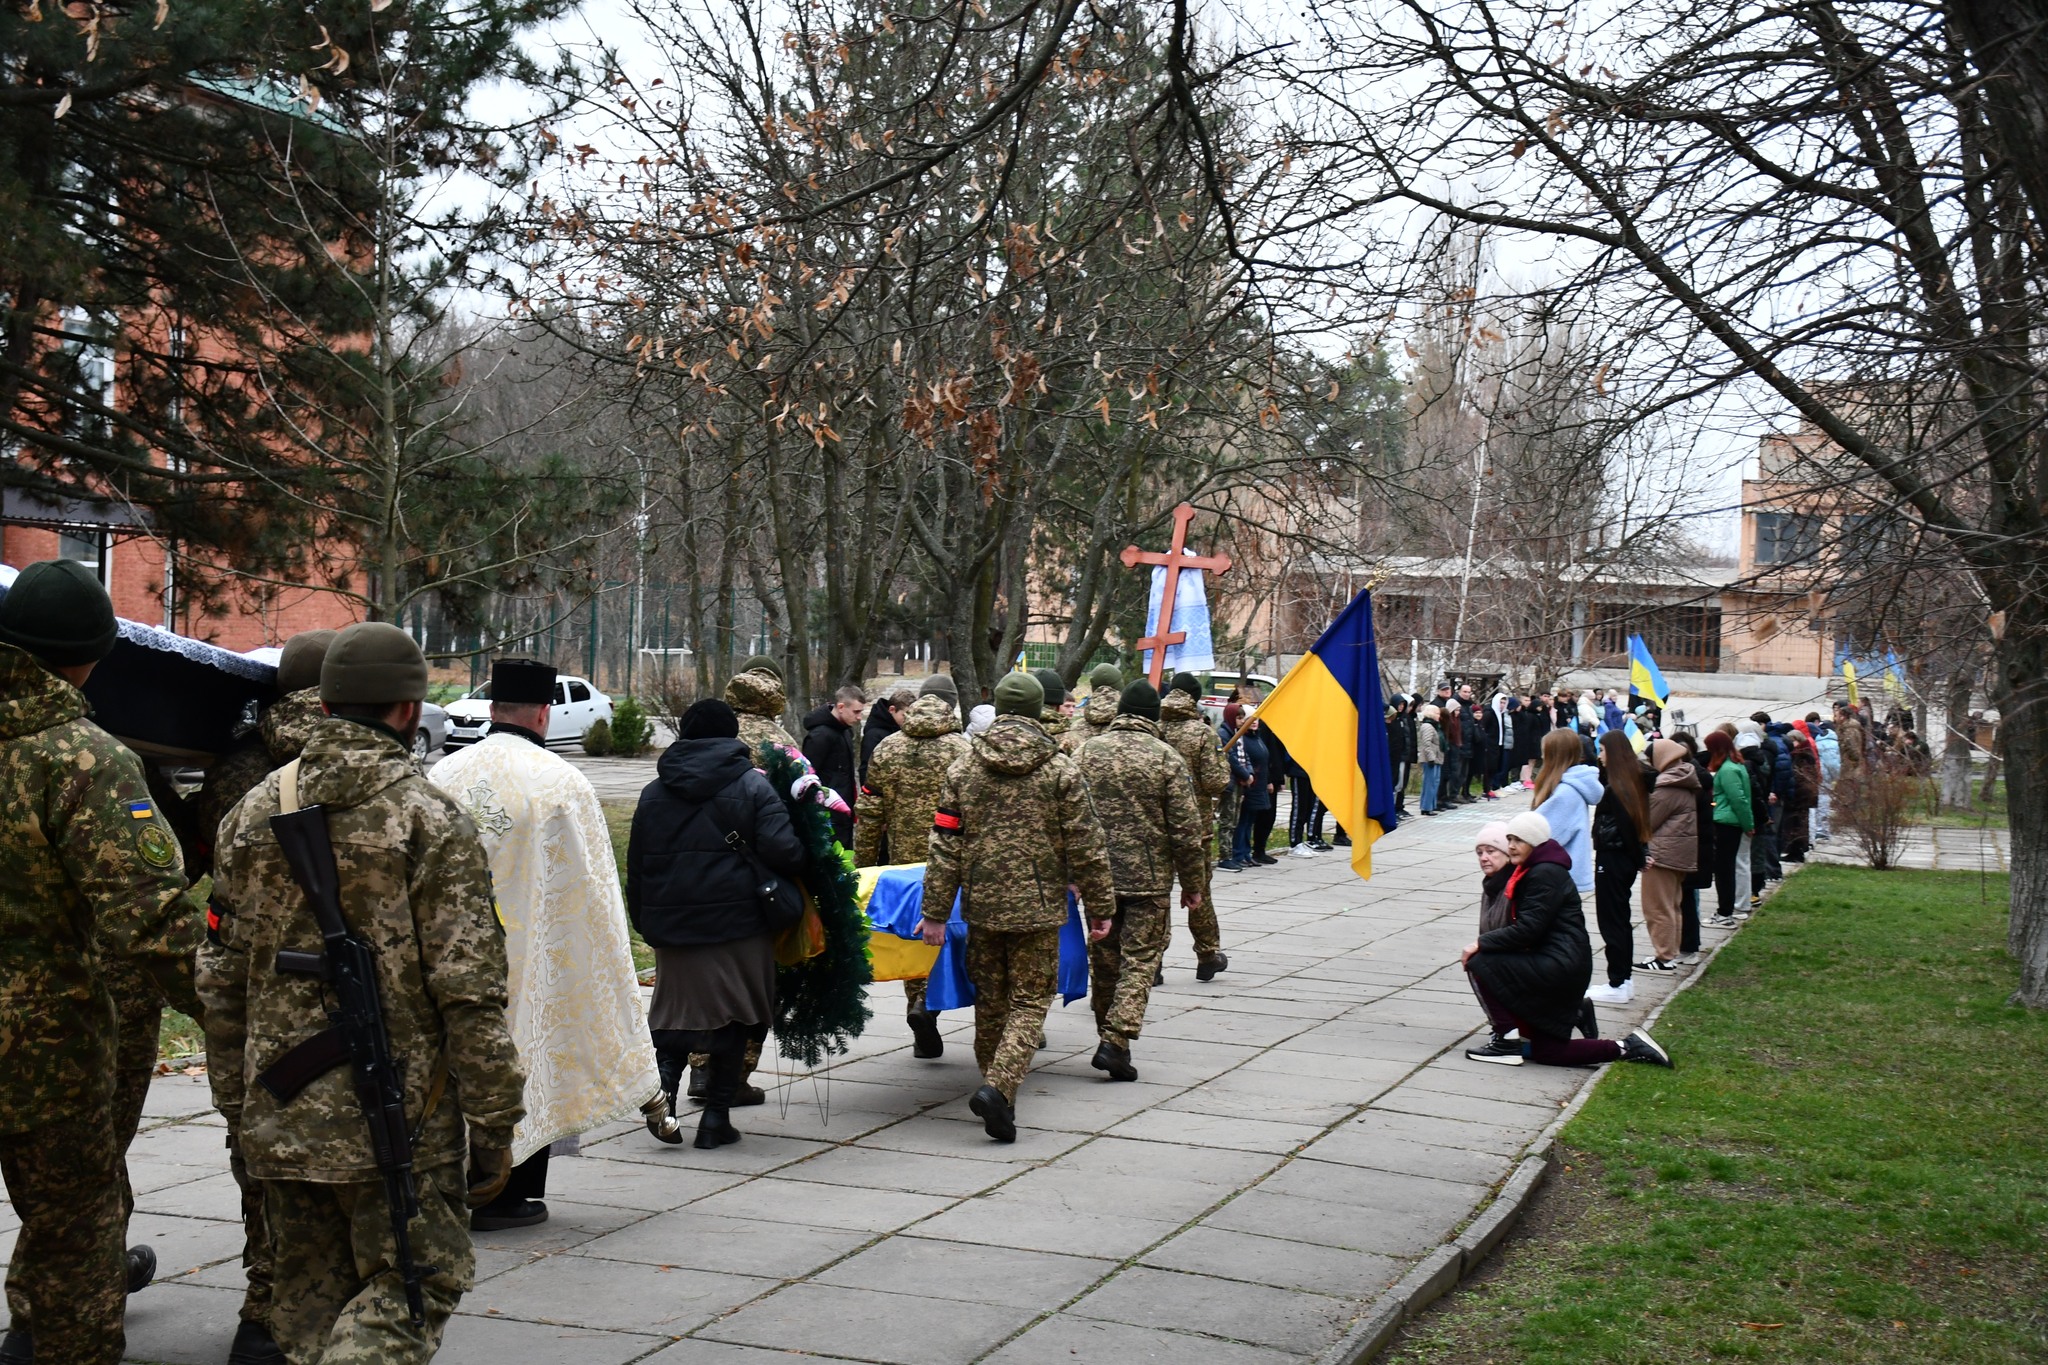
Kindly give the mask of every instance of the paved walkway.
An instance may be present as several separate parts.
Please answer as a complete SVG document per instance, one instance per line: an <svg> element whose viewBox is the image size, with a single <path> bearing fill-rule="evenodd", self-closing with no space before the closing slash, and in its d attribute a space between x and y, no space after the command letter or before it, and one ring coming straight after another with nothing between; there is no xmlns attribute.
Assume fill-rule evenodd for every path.
<svg viewBox="0 0 2048 1365"><path fill-rule="evenodd" d="M1901 840L1894 864L1902 868L1981 872L2004 872L2010 868L2010 834L2004 827L1967 828L1920 826L1908 830ZM1852 835L1838 830L1830 839L1816 846L1811 856L1814 861L1868 867L1868 857Z"/></svg>
<svg viewBox="0 0 2048 1365"><path fill-rule="evenodd" d="M1136 1057L1140 1082L1112 1084L1086 1065L1095 1043L1085 1003L1052 1012L1048 1049L1020 1092L1018 1143L992 1144L964 1104L975 1080L964 1015L953 1013L943 1060L913 1060L894 985L877 987L872 1032L825 1073L784 1076L765 1107L736 1114L746 1140L713 1153L659 1145L635 1125L590 1134L579 1157L553 1163L547 1226L479 1237L479 1283L450 1329L441 1359L459 1365L541 1362L767 1365L796 1356L918 1365L989 1361L1261 1363L1310 1359L1337 1341L1366 1303L1484 1206L1519 1155L1589 1078L1586 1072L1479 1066L1460 1055L1480 1020L1455 961L1476 920L1471 833L1499 808L1486 805L1412 823L1378 845L1374 880L1360 884L1335 855L1217 878L1231 969L1208 986L1195 982L1188 939L1178 933ZM131 1239L155 1244L166 1279L130 1303L130 1359L215 1364L224 1359L240 1285L235 1195L202 1079L159 1080L130 1159L140 1200ZM1644 981L1636 1003L1602 1025L1616 1034L1666 996L1672 983ZM0 1250L11 1243L12 1214L0 1205Z"/></svg>

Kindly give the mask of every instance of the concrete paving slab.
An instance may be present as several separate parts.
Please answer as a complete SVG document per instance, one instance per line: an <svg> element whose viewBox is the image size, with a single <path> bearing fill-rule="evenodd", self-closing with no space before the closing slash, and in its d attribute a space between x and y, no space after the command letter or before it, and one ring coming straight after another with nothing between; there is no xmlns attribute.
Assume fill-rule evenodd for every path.
<svg viewBox="0 0 2048 1365"><path fill-rule="evenodd" d="M953 1301L935 1309L929 1299L813 1282L792 1286L715 1324L700 1335L716 1340L791 1349L841 1352L855 1359L906 1365L968 1365L1033 1319L1034 1310L990 1303Z"/></svg>
<svg viewBox="0 0 2048 1365"><path fill-rule="evenodd" d="M914 1235L984 1245L1010 1245L1025 1249L1124 1260L1171 1235L1179 1225L1173 1221L1091 1213L1036 1200L1021 1200L1002 1192L969 1200L913 1227Z"/></svg>
<svg viewBox="0 0 2048 1365"><path fill-rule="evenodd" d="M563 1326L682 1335L778 1287L779 1280L671 1266L658 1266L564 1256L547 1258L480 1283L463 1301L461 1311Z"/></svg>
<svg viewBox="0 0 2048 1365"><path fill-rule="evenodd" d="M1143 1327L1186 1331L1308 1355L1335 1341L1351 1318L1344 1301L1293 1290L1142 1266L1122 1272L1066 1310L1071 1315L1106 1319Z"/></svg>
<svg viewBox="0 0 2048 1365"><path fill-rule="evenodd" d="M1117 1269L1116 1261L922 1238L914 1236L891 1237L819 1273L815 1282L939 1299L973 1301L1042 1310L1058 1307Z"/></svg>
<svg viewBox="0 0 2048 1365"><path fill-rule="evenodd" d="M493 1316L457 1314L448 1324L435 1365L552 1365L557 1362L573 1362L577 1365L620 1365L640 1358L663 1341L659 1336L596 1331L554 1324L509 1320Z"/></svg>
<svg viewBox="0 0 2048 1365"><path fill-rule="evenodd" d="M867 1244L874 1236L869 1232L727 1218L683 1210L654 1217L579 1246L568 1254L607 1260L720 1271L778 1279L793 1279L805 1276Z"/></svg>
<svg viewBox="0 0 2048 1365"><path fill-rule="evenodd" d="M1141 1256L1140 1264L1321 1294L1349 1302L1361 1301L1389 1286L1407 1272L1409 1261L1383 1255L1238 1232L1204 1224L1189 1229Z"/></svg>
<svg viewBox="0 0 2048 1365"><path fill-rule="evenodd" d="M1063 1313L1047 1318L985 1359L988 1365L1042 1365L1047 1361L1060 1361L1067 1365L1214 1365L1301 1365L1302 1356L1281 1351L1158 1328L1140 1327Z"/></svg>

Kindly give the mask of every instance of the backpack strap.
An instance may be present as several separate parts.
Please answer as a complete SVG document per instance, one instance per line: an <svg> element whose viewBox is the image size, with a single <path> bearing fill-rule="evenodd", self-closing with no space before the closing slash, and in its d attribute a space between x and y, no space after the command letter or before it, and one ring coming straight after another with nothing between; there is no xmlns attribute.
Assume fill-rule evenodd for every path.
<svg viewBox="0 0 2048 1365"><path fill-rule="evenodd" d="M295 813L301 809L299 794L300 759L295 758L280 768L280 804L279 813L287 815Z"/></svg>

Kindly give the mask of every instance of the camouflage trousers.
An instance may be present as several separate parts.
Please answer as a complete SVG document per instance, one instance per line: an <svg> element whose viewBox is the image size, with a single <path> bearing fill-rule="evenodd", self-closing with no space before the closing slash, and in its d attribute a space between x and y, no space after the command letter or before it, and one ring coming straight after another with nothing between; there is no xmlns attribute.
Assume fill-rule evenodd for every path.
<svg viewBox="0 0 2048 1365"><path fill-rule="evenodd" d="M1214 841L1205 840L1202 848L1203 873L1200 904L1187 910L1187 922L1198 958L1210 957L1221 953L1220 928L1212 896L1216 860ZM1210 815L1214 815L1213 803L1204 803L1210 806Z"/></svg>
<svg viewBox="0 0 2048 1365"><path fill-rule="evenodd" d="M912 1014L925 1012L926 980L921 978L909 978L902 981L906 1003L906 1012Z"/></svg>
<svg viewBox="0 0 2048 1365"><path fill-rule="evenodd" d="M37 1365L112 1365L124 1355L125 1281L123 1183L117 1177L119 1150L105 1109L99 1109L21 1133L0 1136L0 1173L20 1224L5 1284L14 1326L34 1330Z"/></svg>
<svg viewBox="0 0 2048 1365"><path fill-rule="evenodd" d="M1155 975L1166 946L1171 926L1169 895L1118 895L1109 933L1089 947L1091 1001L1101 1040L1123 1048L1140 1035Z"/></svg>
<svg viewBox="0 0 2048 1365"><path fill-rule="evenodd" d="M1216 834L1215 846L1220 846L1227 854L1234 841L1243 791L1234 781L1217 801L1215 826ZM1214 854L1212 845L1209 861L1213 869Z"/></svg>
<svg viewBox="0 0 2048 1365"><path fill-rule="evenodd" d="M398 1268L382 1181L341 1184L272 1180L262 1182L275 1266L275 1297L269 1313L272 1335L294 1365L425 1365L437 1352L446 1322L475 1280L463 1164L453 1161L416 1174L420 1212L409 1227L412 1258L424 1271L425 1327L413 1327Z"/></svg>
<svg viewBox="0 0 2048 1365"><path fill-rule="evenodd" d="M241 1213L245 1231L242 1259L246 1284L240 1318L259 1323L268 1323L272 1298L274 1270L266 1216L263 1183L249 1174L238 1144L230 1138L230 1171L239 1189Z"/></svg>
<svg viewBox="0 0 2048 1365"><path fill-rule="evenodd" d="M747 1084L758 1066L763 1046L763 1039L750 1039L745 1046L743 1054L743 1067L740 1077L740 1084ZM692 1069L702 1069L710 1064L711 1054L704 1052L693 1052L688 1055L687 1062Z"/></svg>
<svg viewBox="0 0 2048 1365"><path fill-rule="evenodd" d="M971 926L966 942L965 971L976 992L974 1045L977 1061L987 1083L998 1089L1012 1103L1042 1037L1044 1022L1057 988L1060 932L1057 928L1010 933Z"/></svg>
<svg viewBox="0 0 2048 1365"><path fill-rule="evenodd" d="M157 987L146 976L116 959L103 966L104 978L115 1001L117 1030L115 1072L106 1129L113 1151L112 1179L118 1202L117 1242L125 1249L125 1231L135 1203L125 1155L137 1132L158 1057L162 1007ZM35 1327L35 1316L23 1286L32 1276L25 1273L24 1263L31 1253L17 1247L6 1285L6 1301L15 1326ZM125 1268L117 1278L125 1280Z"/></svg>

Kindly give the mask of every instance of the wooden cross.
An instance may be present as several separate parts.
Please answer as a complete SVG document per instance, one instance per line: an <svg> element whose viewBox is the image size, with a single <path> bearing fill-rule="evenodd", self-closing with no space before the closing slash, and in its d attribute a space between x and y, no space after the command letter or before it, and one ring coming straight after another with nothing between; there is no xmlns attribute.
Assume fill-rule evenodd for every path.
<svg viewBox="0 0 2048 1365"><path fill-rule="evenodd" d="M1153 651L1148 680L1156 690L1162 683L1165 647L1185 641L1186 633L1170 630L1179 574L1185 569L1225 572L1232 566L1228 555L1195 556L1186 553L1186 531L1196 511L1191 504L1183 502L1175 508L1171 547L1165 554L1144 552L1134 545L1128 546L1121 552L1121 561L1128 569L1143 565L1162 565L1165 570L1156 634L1136 641L1137 649Z"/></svg>

